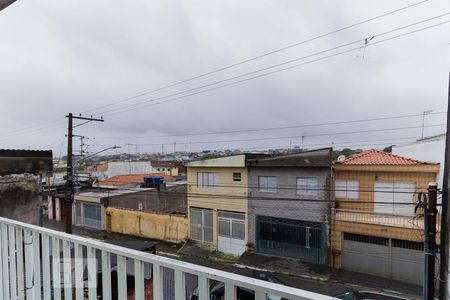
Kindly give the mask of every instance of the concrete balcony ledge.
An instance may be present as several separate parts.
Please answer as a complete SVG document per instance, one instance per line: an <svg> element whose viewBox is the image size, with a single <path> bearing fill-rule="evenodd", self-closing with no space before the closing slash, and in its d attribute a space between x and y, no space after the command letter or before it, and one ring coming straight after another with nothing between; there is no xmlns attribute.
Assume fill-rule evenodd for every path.
<svg viewBox="0 0 450 300"><path fill-rule="evenodd" d="M205 300L210 299L210 288L214 282L222 282L225 299L238 299L239 292L243 290L254 294L256 300L285 298L286 299L322 300L334 298L315 293L205 267L118 246L113 245L96 240L68 234L0 217L0 300L15 299L99 299L124 299L187 299L194 294L194 299ZM173 285L164 283L168 274L173 277ZM131 292L126 285L134 285ZM113 272L117 277L111 277ZM189 277L189 286L186 282ZM111 289L115 286L116 290Z"/></svg>
<svg viewBox="0 0 450 300"><path fill-rule="evenodd" d="M423 216L419 215L408 216L404 216L388 214L382 214L370 212L362 211L335 209L334 212L334 219L337 221L351 222L369 224L388 226L405 228L412 229L423 230ZM438 225L438 230L440 229L440 225Z"/></svg>

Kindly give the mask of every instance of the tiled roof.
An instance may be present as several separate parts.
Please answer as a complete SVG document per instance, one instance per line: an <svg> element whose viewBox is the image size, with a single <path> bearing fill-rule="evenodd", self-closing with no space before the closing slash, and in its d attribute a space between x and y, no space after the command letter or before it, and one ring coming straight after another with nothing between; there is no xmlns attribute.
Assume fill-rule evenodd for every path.
<svg viewBox="0 0 450 300"><path fill-rule="evenodd" d="M390 165L394 166L399 165L416 165L423 164L423 162L408 158L396 155L379 150L371 149L372 150L367 150L360 153L349 156L343 161L339 164L348 165Z"/></svg>
<svg viewBox="0 0 450 300"><path fill-rule="evenodd" d="M144 177L151 176L163 176L165 181L169 181L173 180L173 177L171 176L166 175L162 173L150 173L148 174L136 174L118 175L105 180L101 181L96 184L99 186L116 186L136 183L136 184L145 182L144 181Z"/></svg>

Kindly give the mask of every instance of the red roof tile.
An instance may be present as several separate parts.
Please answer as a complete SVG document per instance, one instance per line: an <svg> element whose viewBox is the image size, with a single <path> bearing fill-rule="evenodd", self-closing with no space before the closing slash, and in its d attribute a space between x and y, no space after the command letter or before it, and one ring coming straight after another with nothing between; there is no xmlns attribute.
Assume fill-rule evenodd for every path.
<svg viewBox="0 0 450 300"><path fill-rule="evenodd" d="M379 150L371 149L372 150L367 150L360 153L352 155L346 158L341 164L346 165L390 165L394 166L399 165L416 165L423 164L423 162L408 158L396 155Z"/></svg>
<svg viewBox="0 0 450 300"><path fill-rule="evenodd" d="M144 181L144 177L151 176L163 176L165 181L172 181L174 177L166 175L162 173L150 173L148 174L134 174L120 175L114 176L105 180L98 182L97 185L102 186L115 186L136 183L143 183Z"/></svg>

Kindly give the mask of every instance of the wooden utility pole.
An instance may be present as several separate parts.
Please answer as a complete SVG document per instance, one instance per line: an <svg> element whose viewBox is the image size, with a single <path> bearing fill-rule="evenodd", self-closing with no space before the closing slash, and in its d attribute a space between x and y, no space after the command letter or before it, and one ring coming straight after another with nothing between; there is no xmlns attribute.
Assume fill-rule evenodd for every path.
<svg viewBox="0 0 450 300"><path fill-rule="evenodd" d="M80 126L84 124L92 121L96 121L103 122L103 119L96 119L92 117L73 116L70 112L66 117L68 118L68 132L67 136L68 140L67 153L67 170L66 179L65 202L65 215L66 213L65 232L68 233L72 233L72 217L73 191L74 178L73 161L73 128ZM73 119L83 120L87 121L73 127Z"/></svg>
<svg viewBox="0 0 450 300"><path fill-rule="evenodd" d="M425 217L424 220L425 242L425 263L424 286L423 288L424 294L423 300L434 300L435 288L435 270L436 248L436 228L437 206L437 183L429 183L428 192L428 201L425 201L424 206L424 213Z"/></svg>
<svg viewBox="0 0 450 300"><path fill-rule="evenodd" d="M449 289L449 277L448 279L449 271L448 267L449 257L449 253L448 249L449 245L449 233L450 215L448 202L449 198L449 190L450 186L449 182L450 176L450 71L449 73L449 87L448 94L447 117L446 145L445 154L444 175L442 193L442 207L441 230L440 262L440 268L439 277L440 281L439 288L439 299L443 300L447 300L449 295L448 291Z"/></svg>

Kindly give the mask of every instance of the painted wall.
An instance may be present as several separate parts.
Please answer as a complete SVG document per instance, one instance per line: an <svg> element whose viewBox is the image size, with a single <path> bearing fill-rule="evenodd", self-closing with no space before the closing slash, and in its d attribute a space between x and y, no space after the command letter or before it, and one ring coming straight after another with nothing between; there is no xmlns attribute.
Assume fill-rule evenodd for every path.
<svg viewBox="0 0 450 300"><path fill-rule="evenodd" d="M248 173L247 168L243 167L188 167L187 175L188 185L188 217L190 217L190 207L213 209L213 247L216 247L218 242L218 212L219 210L245 213L246 235L245 241L248 241L248 203L247 199L248 195ZM201 188L197 187L197 172L215 172L219 173L219 187L213 188ZM237 182L233 181L233 173L241 173L241 181ZM230 199L230 197L237 197L237 199Z"/></svg>
<svg viewBox="0 0 450 300"><path fill-rule="evenodd" d="M40 177L31 175L11 175L7 176L0 176L0 216L36 225L39 224L41 199L39 195L39 185Z"/></svg>
<svg viewBox="0 0 450 300"><path fill-rule="evenodd" d="M112 232L115 232L151 238L171 242L180 243L188 239L188 218L176 216L155 214L109 207L106 210L106 214L111 216L110 218L110 228Z"/></svg>
<svg viewBox="0 0 450 300"><path fill-rule="evenodd" d="M443 177L443 173L445 158L445 136L443 136L438 138L430 140L425 140L409 145L401 146L397 146L393 147L392 152L394 154L412 158L421 161L429 163L440 163L440 169L438 179L438 188L442 187Z"/></svg>
<svg viewBox="0 0 450 300"><path fill-rule="evenodd" d="M435 182L438 174L438 166L433 166L433 170L428 166L424 166L421 171L420 167L416 167L415 170L403 171L398 167L397 171L393 172L381 171L374 170L369 167L359 170L347 170L343 168L336 168L335 175L336 180L344 179L351 180L359 180L359 199L349 199L336 197L336 201L343 200L354 201L358 201L358 203L348 203L340 202L337 208L355 210L360 210L374 212L374 192L373 192L376 181L383 182L414 182L416 185L417 191L426 191L428 187L429 182Z"/></svg>
<svg viewBox="0 0 450 300"><path fill-rule="evenodd" d="M249 242L255 243L256 229L256 219L257 215L308 221L325 223L329 228L330 202L318 201L320 200L330 200L331 168L249 168ZM318 178L319 189L318 194L314 196L297 194L296 185L296 181L297 177L314 177ZM276 193L262 192L258 191L258 176L276 176L278 188ZM309 199L318 200L317 202L305 202L300 200L302 199ZM276 198L297 199L300 201L284 200L276 200ZM269 200L256 199L259 197L268 197L275 199Z"/></svg>

